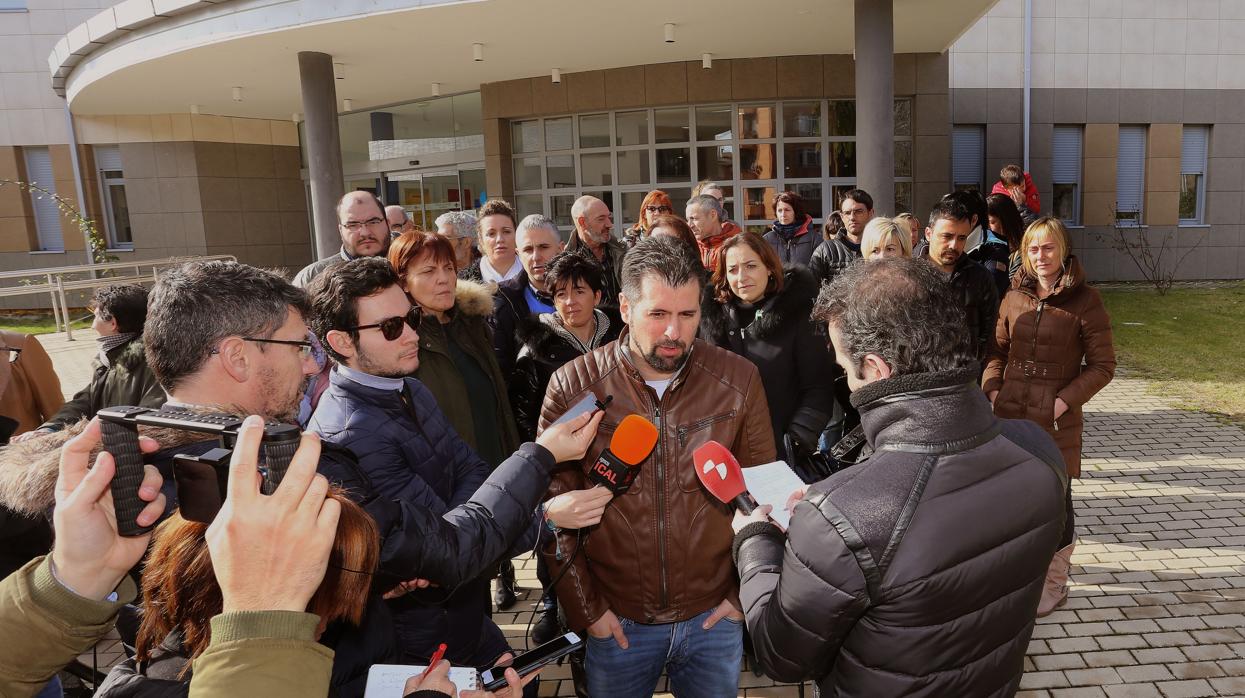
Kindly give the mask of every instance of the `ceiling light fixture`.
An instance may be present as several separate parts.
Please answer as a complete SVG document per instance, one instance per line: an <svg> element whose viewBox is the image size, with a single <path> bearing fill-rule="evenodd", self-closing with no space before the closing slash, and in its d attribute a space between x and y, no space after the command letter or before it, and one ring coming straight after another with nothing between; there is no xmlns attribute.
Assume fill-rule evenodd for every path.
<svg viewBox="0 0 1245 698"><path fill-rule="evenodd" d="M242 102L243 100L242 87L238 86L232 87L232 100L235 102Z"/></svg>
<svg viewBox="0 0 1245 698"><path fill-rule="evenodd" d="M472 43L473 61L477 62L481 62L484 60L483 53L484 44L476 42L478 43Z"/></svg>
<svg viewBox="0 0 1245 698"><path fill-rule="evenodd" d="M665 43L675 43L675 24L671 23L664 23L664 39Z"/></svg>
<svg viewBox="0 0 1245 698"><path fill-rule="evenodd" d="M437 97L441 96L441 83L437 82L433 82L431 85L431 92L432 96Z"/></svg>
<svg viewBox="0 0 1245 698"><path fill-rule="evenodd" d="M301 122L301 113L295 112L291 116L291 120L295 123Z"/></svg>
<svg viewBox="0 0 1245 698"><path fill-rule="evenodd" d="M190 113L193 115L200 115L200 106L197 104L190 104Z"/></svg>
<svg viewBox="0 0 1245 698"><path fill-rule="evenodd" d="M350 98L343 98L343 110L349 112L354 110L353 100Z"/></svg>
<svg viewBox="0 0 1245 698"><path fill-rule="evenodd" d="M712 53L702 53L702 69L708 70L712 68Z"/></svg>
<svg viewBox="0 0 1245 698"><path fill-rule="evenodd" d="M551 74L552 84L561 84L561 72L559 68L553 68Z"/></svg>
<svg viewBox="0 0 1245 698"><path fill-rule="evenodd" d="M344 80L344 63L336 62L333 63L334 75L335 79L340 80Z"/></svg>

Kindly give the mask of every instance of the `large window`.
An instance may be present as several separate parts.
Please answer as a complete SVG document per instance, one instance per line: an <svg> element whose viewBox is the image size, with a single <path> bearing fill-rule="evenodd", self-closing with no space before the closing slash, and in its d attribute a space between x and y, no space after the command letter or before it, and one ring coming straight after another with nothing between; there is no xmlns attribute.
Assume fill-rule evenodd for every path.
<svg viewBox="0 0 1245 698"><path fill-rule="evenodd" d="M1143 218L1146 143L1147 127L1137 125L1121 125L1119 129L1119 142L1117 162L1116 218L1117 224L1128 225L1141 225Z"/></svg>
<svg viewBox="0 0 1245 698"><path fill-rule="evenodd" d="M952 133L952 185L955 190L975 189L979 191L985 190L983 185L985 142L985 131L983 126L977 125L955 126Z"/></svg>
<svg viewBox="0 0 1245 698"><path fill-rule="evenodd" d="M129 250L133 248L132 230L129 216L124 177L119 149L117 146L94 146L94 153L104 211L105 226L109 249Z"/></svg>
<svg viewBox="0 0 1245 698"><path fill-rule="evenodd" d="M572 226L570 207L577 197L587 193L605 200L621 226L635 224L643 196L654 187L669 193L679 215L696 181L710 180L723 185L728 215L743 226L760 231L768 228L775 218L774 201L780 191L794 190L806 200L808 212L820 222L824 213L835 209L842 194L856 185L855 104L849 100L796 101L685 106L616 111L511 122L512 163L516 205L519 214L546 213L567 229ZM896 211L910 210L912 194L912 103L908 98L895 101Z"/></svg>
<svg viewBox="0 0 1245 698"><path fill-rule="evenodd" d="M1179 204L1179 223L1185 225L1196 225L1204 223L1204 217L1208 143L1210 127L1203 125L1187 125L1183 127L1181 159L1181 184Z"/></svg>
<svg viewBox="0 0 1245 698"><path fill-rule="evenodd" d="M1053 202L1051 210L1054 215L1070 225L1080 224L1080 206L1083 136L1083 126L1055 126L1053 130L1052 143L1052 174Z"/></svg>
<svg viewBox="0 0 1245 698"><path fill-rule="evenodd" d="M64 251L61 221L57 204L51 197L32 191L31 201L36 223L40 251ZM26 170L26 181L36 185L42 189L55 194L56 188L52 164L48 147L23 147Z"/></svg>

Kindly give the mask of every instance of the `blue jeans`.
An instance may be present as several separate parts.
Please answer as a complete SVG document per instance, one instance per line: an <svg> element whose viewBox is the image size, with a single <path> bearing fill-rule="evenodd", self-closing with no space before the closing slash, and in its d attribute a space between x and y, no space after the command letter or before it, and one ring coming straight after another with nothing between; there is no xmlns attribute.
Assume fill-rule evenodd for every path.
<svg viewBox="0 0 1245 698"><path fill-rule="evenodd" d="M647 625L620 617L619 621L629 643L629 649L621 649L612 636L604 639L587 636L586 667L589 694L594 698L650 698L654 693L663 669L668 673L671 693L680 698L724 698L737 696L742 656L743 622L722 618L707 632L701 626L711 613L712 609L690 619L675 623Z"/></svg>

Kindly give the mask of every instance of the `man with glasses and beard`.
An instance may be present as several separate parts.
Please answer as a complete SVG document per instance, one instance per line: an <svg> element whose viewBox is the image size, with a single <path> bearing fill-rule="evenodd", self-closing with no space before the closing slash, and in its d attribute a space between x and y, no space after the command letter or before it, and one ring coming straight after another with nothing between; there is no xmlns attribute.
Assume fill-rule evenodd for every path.
<svg viewBox="0 0 1245 698"><path fill-rule="evenodd" d="M308 427L329 443L352 450L362 471L382 497L419 504L440 514L466 503L485 481L492 468L455 433L427 387L411 376L419 366L419 326L422 312L403 291L393 267L384 259L360 259L333 267L316 279L312 289L312 328L337 365ZM500 629L490 618L489 575L483 575L451 589L391 595L390 606L395 614L401 662L425 662L443 641L450 649L446 656L453 664L489 669L510 650ZM535 541L546 517L558 527L577 528L597 523L608 499L582 492L570 492L543 505L543 515L530 516L528 544ZM552 440L543 435L534 443L519 448L533 457L546 446L557 456L566 456Z"/></svg>
<svg viewBox="0 0 1245 698"><path fill-rule="evenodd" d="M298 272L293 281L294 286L308 289L313 279L332 266L361 257L383 257L387 254L391 238L391 228L386 208L377 196L369 191L357 190L345 194L339 201L336 207L342 244L338 254L311 263Z"/></svg>
<svg viewBox="0 0 1245 698"><path fill-rule="evenodd" d="M588 631L586 662L588 693L595 698L651 696L664 669L676 696L736 696L742 653L742 617L736 579L729 565L732 536L730 509L704 490L695 473L693 450L712 439L728 447L745 467L775 461L775 446L765 394L757 368L745 358L697 339L704 269L679 240L657 235L637 242L622 263L620 309L626 328L619 339L566 363L550 379L538 427L545 429L589 394L600 400L612 396L604 423L616 425L629 414L639 414L659 427L659 444L644 462L626 495L616 498L597 527L582 542L574 532L563 532L543 550L571 629ZM583 460L559 471L549 491L555 495L585 487L588 472L611 439L613 429L604 425Z"/></svg>

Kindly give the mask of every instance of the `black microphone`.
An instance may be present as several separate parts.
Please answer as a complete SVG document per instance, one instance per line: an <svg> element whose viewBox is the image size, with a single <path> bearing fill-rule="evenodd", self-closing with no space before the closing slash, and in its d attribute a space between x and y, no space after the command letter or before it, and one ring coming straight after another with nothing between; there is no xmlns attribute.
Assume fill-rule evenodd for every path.
<svg viewBox="0 0 1245 698"><path fill-rule="evenodd" d="M631 414L624 418L612 436L609 447L603 451L588 472L588 479L594 483L604 486L616 495L624 493L629 489L639 471L639 465L653 450L658 439L658 429L650 422L637 414Z"/></svg>

